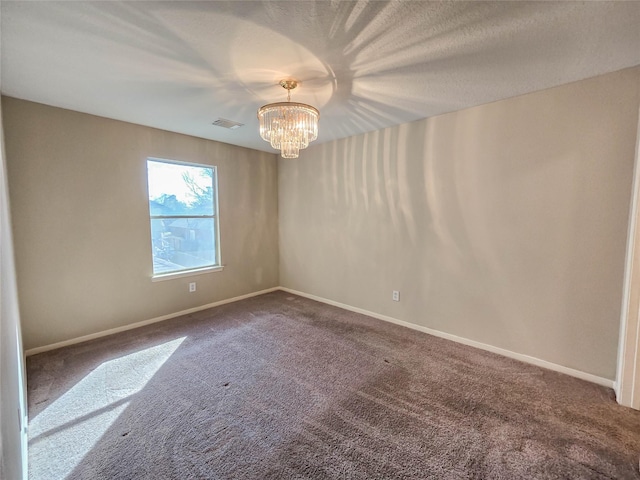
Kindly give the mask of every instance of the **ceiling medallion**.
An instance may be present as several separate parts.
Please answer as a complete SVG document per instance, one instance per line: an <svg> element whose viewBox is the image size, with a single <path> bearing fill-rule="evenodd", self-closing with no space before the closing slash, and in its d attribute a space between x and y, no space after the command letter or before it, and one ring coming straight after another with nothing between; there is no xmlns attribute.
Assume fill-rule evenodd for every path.
<svg viewBox="0 0 640 480"><path fill-rule="evenodd" d="M317 140L319 111L310 105L290 101L291 90L297 87L298 81L290 79L279 81L280 85L287 90L287 102L272 103L260 107L257 113L260 127L260 134L263 139L271 144L273 148L280 150L283 158L298 158L300 150L306 148L311 141Z"/></svg>

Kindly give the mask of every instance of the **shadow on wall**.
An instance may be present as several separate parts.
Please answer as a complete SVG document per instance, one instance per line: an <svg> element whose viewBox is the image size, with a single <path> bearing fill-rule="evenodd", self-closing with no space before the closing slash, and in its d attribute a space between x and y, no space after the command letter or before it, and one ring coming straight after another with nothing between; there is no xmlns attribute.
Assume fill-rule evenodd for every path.
<svg viewBox="0 0 640 480"><path fill-rule="evenodd" d="M599 347L601 352L614 351L618 333L610 322L617 322L618 292L623 264L628 186L624 156L614 169L597 151L607 142L595 139L591 123L566 119L573 99L559 95L549 101L543 98L538 109L528 107L536 100L523 98L487 105L312 147L295 162L280 160L281 282L284 286L449 333L583 370L578 359ZM615 358L600 363L600 375L613 379ZM389 301L391 290L402 290L405 301L395 305ZM567 121L577 124L568 130Z"/></svg>

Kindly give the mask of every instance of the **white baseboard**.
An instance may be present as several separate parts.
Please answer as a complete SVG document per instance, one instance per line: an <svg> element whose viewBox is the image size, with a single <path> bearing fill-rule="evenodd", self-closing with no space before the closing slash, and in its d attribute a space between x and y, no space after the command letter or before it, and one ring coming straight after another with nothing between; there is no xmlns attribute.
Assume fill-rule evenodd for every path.
<svg viewBox="0 0 640 480"><path fill-rule="evenodd" d="M442 338L498 354L554 371L562 373L610 388L618 387L613 380L608 379L533 357L436 330L338 302L303 292L284 287L275 287L188 309L123 326L31 349L25 351L25 356L29 356L55 349L91 340L181 316L221 305L280 290L344 309L350 311L362 314L381 320L396 324Z"/></svg>
<svg viewBox="0 0 640 480"><path fill-rule="evenodd" d="M609 388L614 388L614 381L608 379L584 372L536 358L472 340L411 323L341 303L284 287L280 287L280 290L324 303L392 323L400 325L435 336L484 350L561 373L597 384Z"/></svg>
<svg viewBox="0 0 640 480"><path fill-rule="evenodd" d="M210 308L256 296L272 292L281 289L278 287L271 288L227 299L192 308L150 319L134 323L71 339L44 346L33 348L25 351L25 356L29 356L45 352L51 350L83 342L148 325Z"/></svg>

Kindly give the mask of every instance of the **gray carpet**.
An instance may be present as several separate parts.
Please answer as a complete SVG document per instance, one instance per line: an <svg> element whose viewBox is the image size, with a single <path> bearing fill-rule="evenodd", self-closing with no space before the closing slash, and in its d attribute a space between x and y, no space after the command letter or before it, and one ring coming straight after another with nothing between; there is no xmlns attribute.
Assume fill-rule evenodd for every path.
<svg viewBox="0 0 640 480"><path fill-rule="evenodd" d="M612 478L639 479L640 412L618 406L610 389L278 291L124 333L30 357L27 362L30 424L29 461L31 479L292 479L315 478L374 479L591 479Z"/></svg>

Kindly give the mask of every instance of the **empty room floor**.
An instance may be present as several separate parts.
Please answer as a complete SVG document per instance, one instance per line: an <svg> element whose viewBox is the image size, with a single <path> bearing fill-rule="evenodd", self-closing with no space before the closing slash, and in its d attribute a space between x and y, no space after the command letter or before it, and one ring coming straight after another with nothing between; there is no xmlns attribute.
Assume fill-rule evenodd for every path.
<svg viewBox="0 0 640 480"><path fill-rule="evenodd" d="M329 478L362 479L521 479L610 478L639 479L640 412L616 405L612 390L544 369L279 291L27 358L29 417L29 467L31 479L276 479Z"/></svg>

